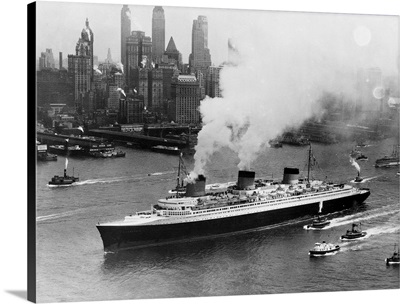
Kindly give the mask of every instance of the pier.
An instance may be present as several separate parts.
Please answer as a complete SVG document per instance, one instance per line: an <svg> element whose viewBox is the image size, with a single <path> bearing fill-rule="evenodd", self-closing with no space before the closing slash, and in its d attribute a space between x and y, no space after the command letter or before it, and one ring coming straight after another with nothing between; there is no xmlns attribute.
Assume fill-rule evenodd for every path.
<svg viewBox="0 0 400 304"><path fill-rule="evenodd" d="M111 140L116 141L138 145L144 148L149 148L153 146L159 145L168 146L174 146L180 149L188 147L189 143L185 140L165 138L158 137L145 135L132 132L125 132L106 130L93 129L88 131L88 135L104 138Z"/></svg>

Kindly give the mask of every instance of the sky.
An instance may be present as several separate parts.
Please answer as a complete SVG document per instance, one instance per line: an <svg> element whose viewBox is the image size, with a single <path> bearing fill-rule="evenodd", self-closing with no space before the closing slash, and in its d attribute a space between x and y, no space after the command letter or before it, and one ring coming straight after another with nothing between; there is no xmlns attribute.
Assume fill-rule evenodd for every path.
<svg viewBox="0 0 400 304"><path fill-rule="evenodd" d="M399 36L398 18L394 16L376 15L295 12L227 9L182 7L163 5L163 1L158 1L157 5L162 5L165 13L166 35L165 39L166 47L171 36L173 37L177 48L182 54L184 63L188 63L188 57L191 51L191 32L193 20L200 15L208 16L209 47L213 64L218 65L226 60L228 56L227 38L241 39L246 36L252 36L257 38L254 42L254 48L260 44L274 44L293 39L297 39L299 35L308 40L314 40L314 45L324 45L325 57L340 56L347 59L351 66L379 66L389 73L397 71L398 40ZM63 52L63 59L69 54L74 54L76 44L87 18L95 36L94 52L100 61L105 59L109 47L114 60L120 61L120 17L122 4L105 4L66 2L52 2L39 1L37 7L37 40L36 49L37 57L47 48L52 48L55 59L58 59L58 52ZM142 5L128 4L131 11L132 21L132 30L142 30L150 37L153 5L146 6ZM264 28L271 29L269 36L265 36Z"/></svg>

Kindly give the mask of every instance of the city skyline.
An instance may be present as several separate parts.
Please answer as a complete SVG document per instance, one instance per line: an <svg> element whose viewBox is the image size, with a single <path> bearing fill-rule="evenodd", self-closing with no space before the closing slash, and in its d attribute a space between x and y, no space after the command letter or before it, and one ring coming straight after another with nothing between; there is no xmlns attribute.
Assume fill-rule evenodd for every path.
<svg viewBox="0 0 400 304"><path fill-rule="evenodd" d="M218 65L228 59L228 38L239 40L244 36L260 37L253 41L255 46L269 44L278 44L291 39L296 39L299 33L305 34L308 39L319 49L325 52L324 57L342 56L341 60L350 64L349 68L354 71L357 67L381 67L385 74L395 73L397 68L398 38L398 20L396 16L377 16L365 15L309 13L245 10L229 10L198 8L188 8L163 6L165 14L165 40L169 41L172 36L177 48L182 54L183 63L187 63L191 52L191 34L193 21L203 14L208 19L209 47L213 65ZM109 47L114 60L120 62L121 44L121 14L122 4L109 4L46 2L38 2L37 35L36 53L39 54L48 48L52 49L54 54L63 53L63 58L73 53L78 34L82 29L87 17L96 38L95 45L95 55L101 61L105 60ZM148 6L127 4L131 11L132 21L131 30L143 30L147 36L151 36L152 30L152 13L155 6ZM265 28L260 29L261 23ZM269 27L274 29L268 32Z"/></svg>

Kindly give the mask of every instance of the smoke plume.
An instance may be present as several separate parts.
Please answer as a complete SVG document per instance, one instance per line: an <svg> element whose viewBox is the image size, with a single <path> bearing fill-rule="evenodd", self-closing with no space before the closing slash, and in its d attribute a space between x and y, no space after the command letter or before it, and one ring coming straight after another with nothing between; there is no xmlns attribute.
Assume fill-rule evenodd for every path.
<svg viewBox="0 0 400 304"><path fill-rule="evenodd" d="M360 173L360 167L358 163L356 162L354 158L350 157L350 161L351 165L355 167L358 173Z"/></svg>
<svg viewBox="0 0 400 304"><path fill-rule="evenodd" d="M119 88L116 90L121 93L126 97L126 95L123 89Z"/></svg>
<svg viewBox="0 0 400 304"><path fill-rule="evenodd" d="M206 98L201 101L200 109L203 125L198 135L198 143L196 147L194 171L190 174L194 177L199 174L204 174L205 167L211 156L222 147L228 147L238 155L240 161L238 165L240 170L249 169L260 153L264 152L269 140L273 139L286 128L299 126L305 119L309 118L319 110L314 102L324 90L350 91L344 78L337 79L335 72L346 66L341 53L329 41L330 37L322 29L309 33L311 26L303 15L298 18L288 19L281 16L271 21L276 27L265 26L263 22L254 21L245 33L238 33L239 39L230 38L231 62L223 67L220 74L220 86L223 98Z"/></svg>

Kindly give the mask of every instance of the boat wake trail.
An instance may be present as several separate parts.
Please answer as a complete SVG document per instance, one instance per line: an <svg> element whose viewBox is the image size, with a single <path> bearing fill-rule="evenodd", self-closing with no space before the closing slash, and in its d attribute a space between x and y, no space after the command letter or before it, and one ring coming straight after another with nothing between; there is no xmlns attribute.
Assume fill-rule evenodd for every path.
<svg viewBox="0 0 400 304"><path fill-rule="evenodd" d="M45 221L52 220L64 217L67 217L75 214L79 212L80 211L73 210L75 211L69 211L61 213L47 215L43 216L40 216L36 217L36 222L40 222Z"/></svg>
<svg viewBox="0 0 400 304"><path fill-rule="evenodd" d="M391 211L387 211L370 214L361 214L346 216L345 217L331 220L331 222L329 226L325 227L327 229L331 228L345 225L349 225L356 221L356 222L365 221L375 218L380 217L396 214L400 213L400 211L398 210L389 210Z"/></svg>
<svg viewBox="0 0 400 304"><path fill-rule="evenodd" d="M129 176L114 177L108 178L91 179L87 180L80 181L75 183L74 185L79 186L85 185L102 184L113 183L130 181L144 179L142 178L147 178L151 176L159 176L176 173L173 171L166 171L164 172L158 172L146 174Z"/></svg>
<svg viewBox="0 0 400 304"><path fill-rule="evenodd" d="M379 175L377 176L370 177L366 178L362 178L364 179L360 182L356 182L355 179L350 181L352 183L358 183L356 184L368 182L373 179L375 179L381 176L382 175Z"/></svg>

